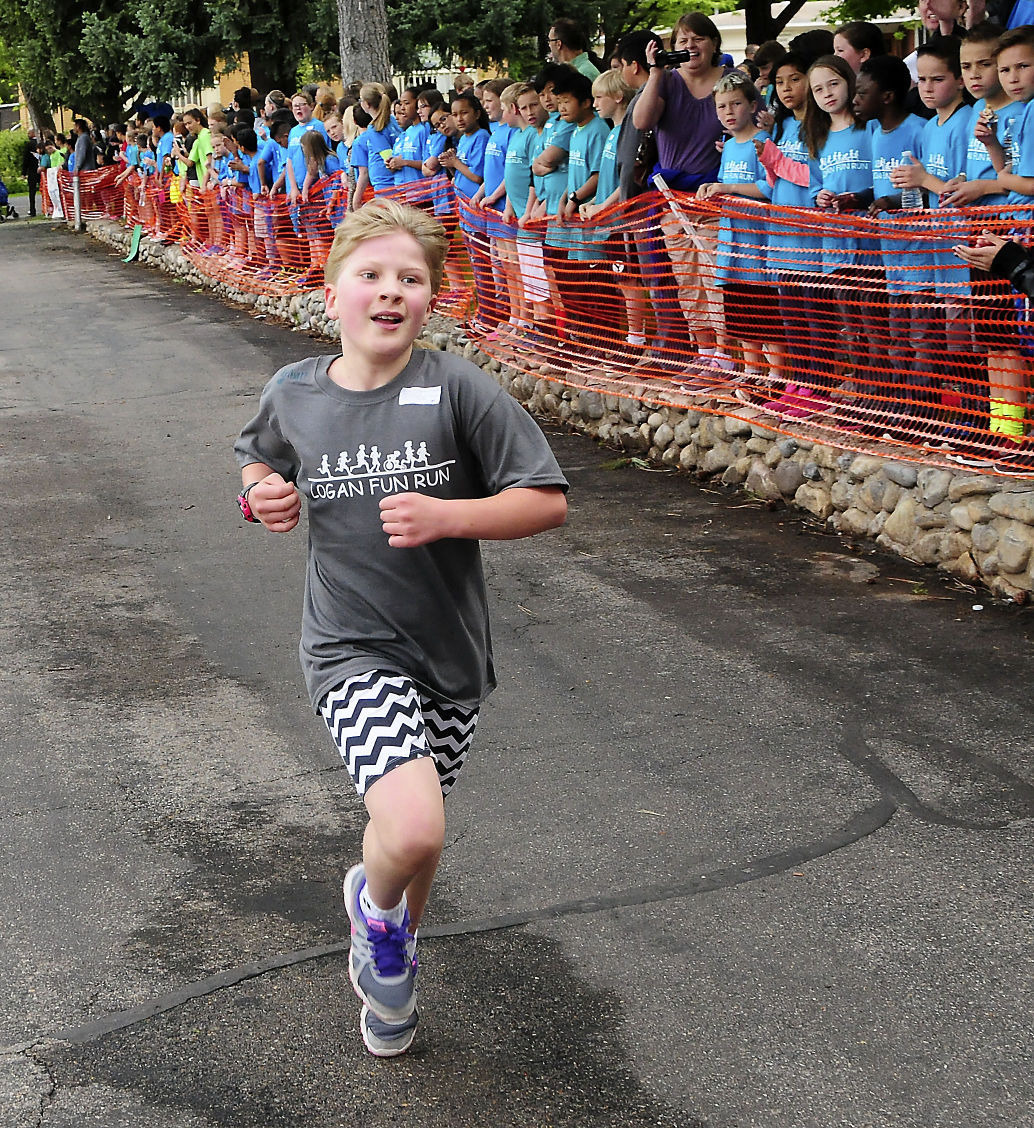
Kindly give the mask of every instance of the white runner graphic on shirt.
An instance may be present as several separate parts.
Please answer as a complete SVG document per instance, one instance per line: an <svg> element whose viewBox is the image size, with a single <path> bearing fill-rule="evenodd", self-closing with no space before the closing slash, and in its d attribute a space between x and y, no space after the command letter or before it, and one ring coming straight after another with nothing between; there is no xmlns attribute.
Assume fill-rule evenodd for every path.
<svg viewBox="0 0 1034 1128"><path fill-rule="evenodd" d="M402 448L383 455L377 445L360 444L353 457L348 451L340 451L335 457L324 452L317 469L317 476L308 478L313 498L359 497L421 490L435 487L450 480L453 459L432 463L426 442L406 440Z"/></svg>

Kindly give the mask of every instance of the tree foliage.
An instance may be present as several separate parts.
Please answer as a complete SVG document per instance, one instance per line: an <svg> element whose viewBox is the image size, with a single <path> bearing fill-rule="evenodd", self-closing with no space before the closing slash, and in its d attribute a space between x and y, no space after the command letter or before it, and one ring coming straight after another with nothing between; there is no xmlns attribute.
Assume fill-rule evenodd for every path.
<svg viewBox="0 0 1034 1128"><path fill-rule="evenodd" d="M127 106L139 100L177 100L181 90L209 86L220 60L231 67L247 52L251 64L253 84L264 90L278 85L292 94L303 57L329 75L337 72L337 18L334 0L121 0L0 0L0 63L9 56L19 81L51 106L62 105L95 121L121 119Z"/></svg>

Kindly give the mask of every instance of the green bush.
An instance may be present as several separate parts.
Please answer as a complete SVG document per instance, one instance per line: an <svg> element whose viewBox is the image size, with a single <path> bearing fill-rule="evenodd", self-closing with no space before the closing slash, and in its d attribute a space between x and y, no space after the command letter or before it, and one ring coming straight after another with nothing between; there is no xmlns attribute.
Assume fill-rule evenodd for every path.
<svg viewBox="0 0 1034 1128"><path fill-rule="evenodd" d="M28 143L28 137L23 130L13 132L7 131L0 133L0 176L4 181L11 195L24 194L28 189L27 183L22 177L21 173L23 156Z"/></svg>

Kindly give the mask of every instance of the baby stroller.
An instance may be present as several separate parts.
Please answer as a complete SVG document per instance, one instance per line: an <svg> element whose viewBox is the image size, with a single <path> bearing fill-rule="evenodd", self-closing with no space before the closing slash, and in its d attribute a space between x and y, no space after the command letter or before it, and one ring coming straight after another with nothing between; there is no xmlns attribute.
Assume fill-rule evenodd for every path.
<svg viewBox="0 0 1034 1128"><path fill-rule="evenodd" d="M14 207L9 203L9 195L7 187L0 177L0 222L10 219L14 219L18 218L18 214Z"/></svg>

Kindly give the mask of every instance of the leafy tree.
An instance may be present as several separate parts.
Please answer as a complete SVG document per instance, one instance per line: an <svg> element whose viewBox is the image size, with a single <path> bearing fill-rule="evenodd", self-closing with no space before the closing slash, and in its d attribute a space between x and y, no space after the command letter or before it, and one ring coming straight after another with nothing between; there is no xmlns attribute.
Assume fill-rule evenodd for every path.
<svg viewBox="0 0 1034 1128"><path fill-rule="evenodd" d="M337 24L335 0L134 0L0 0L0 26L7 55L19 80L38 106L62 105L97 122L122 119L126 107L141 99L174 100L184 88L209 86L220 60L230 69L247 52L254 84L264 91L277 86L292 94L303 55L329 75L337 71Z"/></svg>

